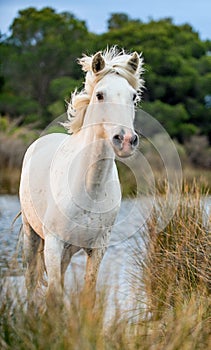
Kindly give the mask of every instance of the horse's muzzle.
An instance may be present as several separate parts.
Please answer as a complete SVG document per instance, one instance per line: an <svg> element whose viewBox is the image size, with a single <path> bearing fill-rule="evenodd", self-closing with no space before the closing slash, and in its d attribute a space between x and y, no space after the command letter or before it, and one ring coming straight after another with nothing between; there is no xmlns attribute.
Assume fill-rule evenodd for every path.
<svg viewBox="0 0 211 350"><path fill-rule="evenodd" d="M129 132L125 133L123 129L119 134L115 134L112 139L112 143L116 154L120 157L128 157L132 155L137 147L139 143L139 139L137 134L132 132Z"/></svg>

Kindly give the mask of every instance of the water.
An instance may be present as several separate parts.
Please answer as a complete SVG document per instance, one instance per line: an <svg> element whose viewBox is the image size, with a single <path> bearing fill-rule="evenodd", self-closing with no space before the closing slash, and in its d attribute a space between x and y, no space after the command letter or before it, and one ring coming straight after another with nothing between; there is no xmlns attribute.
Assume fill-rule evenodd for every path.
<svg viewBox="0 0 211 350"><path fill-rule="evenodd" d="M7 271L11 264L15 253L18 242L19 231L21 226L21 219L19 218L14 225L14 227L12 230L12 224L13 220L16 215L20 210L20 204L17 196L7 195L0 195L0 254L0 264L1 274Z"/></svg>
<svg viewBox="0 0 211 350"><path fill-rule="evenodd" d="M142 253L144 256L144 245L140 233L141 229L143 235L144 222L149 215L153 206L153 200L149 198L144 198L140 201L130 200L123 201L115 229L115 236L111 241L116 244L109 247L102 262L99 273L97 287L109 288L109 317L113 316L115 300L118 300L120 308L127 313L129 310L133 309L134 305L135 292L130 283L131 277L131 273L140 274L142 272L134 268L134 256L137 245L137 241L142 248ZM15 293L17 287L23 297L27 296L24 284L24 271L22 267L21 250L17 248L20 227L22 218L18 218L11 230L11 225L14 218L20 210L20 204L17 196L5 195L0 196L0 263L1 275L7 274L5 288ZM67 270L65 283L67 295L72 291L76 291L82 288L84 279L86 260L86 255L81 251L73 257L70 265ZM207 197L205 204L205 216L208 217L211 213L211 197ZM18 260L17 257L17 251L19 251Z"/></svg>
<svg viewBox="0 0 211 350"><path fill-rule="evenodd" d="M1 254L0 259L0 266L1 272L7 271L9 266L12 274L12 268L11 263L16 253L18 253L18 242L21 225L21 216L13 223L15 217L20 211L20 203L17 196L7 195L0 195L0 250ZM125 246L130 245L129 242L137 235L139 230L143 225L149 215L152 204L151 201L145 199L145 204L140 207L135 200L128 200L123 202L116 222L114 228L110 243L112 246L108 249L107 254L111 254L112 251L118 252L122 250L126 250ZM120 258L118 253L118 262ZM128 243L124 243L127 239ZM125 260L125 252L123 260Z"/></svg>

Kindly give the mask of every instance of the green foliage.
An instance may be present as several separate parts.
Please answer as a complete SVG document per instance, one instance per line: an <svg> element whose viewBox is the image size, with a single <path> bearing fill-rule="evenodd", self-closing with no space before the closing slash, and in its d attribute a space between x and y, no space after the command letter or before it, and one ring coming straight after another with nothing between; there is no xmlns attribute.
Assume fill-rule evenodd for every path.
<svg viewBox="0 0 211 350"><path fill-rule="evenodd" d="M133 23L140 23L140 21L138 20L134 20L130 19L128 15L124 13L112 13L108 21L108 29L111 30L117 30L127 25L132 22Z"/></svg>
<svg viewBox="0 0 211 350"><path fill-rule="evenodd" d="M12 93L5 93L7 92L0 94L0 109L2 114L6 115L15 116L26 115L26 116L30 115L34 113L38 113L39 109L39 105L37 101L23 96L18 96Z"/></svg>
<svg viewBox="0 0 211 350"><path fill-rule="evenodd" d="M72 14L67 13L57 14L52 8L45 8L41 10L37 10L33 7L19 12L19 16L15 19L11 27L12 35L2 45L2 50L6 51L7 45L11 50L7 50L7 54L3 63L3 72L6 80L10 86L9 88L19 97L28 96L39 104L39 117L43 117L47 123L50 118L47 108L52 101L50 89L50 85L53 79L66 76L77 80L81 75L79 67L77 67L76 59L84 49L85 43L88 43L92 35L88 33L85 23L76 19Z"/></svg>
<svg viewBox="0 0 211 350"><path fill-rule="evenodd" d="M61 115L65 113L65 103L60 100L56 101L49 105L48 110L48 111L54 119L55 118L56 118Z"/></svg>
<svg viewBox="0 0 211 350"><path fill-rule="evenodd" d="M37 121L43 126L65 111L64 100L69 100L72 91L77 87L81 88L83 79L82 72L76 61L77 57L81 57L82 53L92 53L112 45L116 45L129 51L143 52L145 63L145 73L146 89L144 93L144 99L147 103L144 108L162 123L172 137L176 137L180 141L185 142L192 134L197 133L206 135L211 143L211 110L209 102L211 87L211 55L211 41L201 41L198 35L189 24L175 25L171 18L162 19L158 21L150 20L147 24L138 19L132 19L125 13L113 13L108 20L108 31L100 36L89 32L84 21L79 20L72 14L67 12L57 13L51 8L47 7L40 10L31 7L19 12L17 17L11 25L11 36L7 38L1 38L0 49L1 64L0 79L0 113L14 118L22 115L27 123Z"/></svg>
<svg viewBox="0 0 211 350"><path fill-rule="evenodd" d="M82 85L82 81L81 80L77 80L66 76L64 77L57 78L51 81L49 89L50 89L50 93L53 98L65 99L69 99L72 92L78 87Z"/></svg>
<svg viewBox="0 0 211 350"><path fill-rule="evenodd" d="M190 118L183 104L179 104L172 106L158 100L150 103L144 103L143 108L150 114L156 118L172 137L174 137L182 141L197 132L197 128L194 124L190 123Z"/></svg>
<svg viewBox="0 0 211 350"><path fill-rule="evenodd" d="M77 86L83 85L81 80L76 80L69 77L61 77L52 80L49 87L49 91L52 99L54 102L49 105L47 109L50 114L52 118L56 118L60 115L66 112L65 103L69 102L71 94L76 89L76 85Z"/></svg>
<svg viewBox="0 0 211 350"><path fill-rule="evenodd" d="M127 23L129 22L129 16L127 14L121 13L113 13L108 21L108 29L111 30L115 29L119 29Z"/></svg>
<svg viewBox="0 0 211 350"><path fill-rule="evenodd" d="M6 132L9 126L9 120L7 118L3 117L0 116L0 132Z"/></svg>

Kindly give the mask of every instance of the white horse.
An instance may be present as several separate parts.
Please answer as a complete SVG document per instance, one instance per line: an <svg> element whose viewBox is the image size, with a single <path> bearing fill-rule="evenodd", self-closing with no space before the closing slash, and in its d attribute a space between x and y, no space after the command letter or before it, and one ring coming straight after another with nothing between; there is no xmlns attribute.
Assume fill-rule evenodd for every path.
<svg viewBox="0 0 211 350"><path fill-rule="evenodd" d="M113 48L103 53L99 52L90 57L84 56L79 62L86 73L85 87L83 91L74 93L68 107L68 120L64 125L72 135L55 133L41 137L28 148L23 163L20 186L20 196L24 236L24 253L27 265L26 276L26 285L28 293L29 305L35 302L37 290L42 280L42 275L45 269L48 277L47 302L56 296L62 298L65 272L72 256L83 247L88 256L87 261L85 283L85 289L95 296L95 286L99 267L107 246L111 229L117 215L121 200L121 191L115 161L115 155L122 157L128 157L132 155L138 146L138 138L133 126L135 110L134 106L135 102L140 95L143 82L141 78L142 69L142 59L137 53L127 54Z"/></svg>

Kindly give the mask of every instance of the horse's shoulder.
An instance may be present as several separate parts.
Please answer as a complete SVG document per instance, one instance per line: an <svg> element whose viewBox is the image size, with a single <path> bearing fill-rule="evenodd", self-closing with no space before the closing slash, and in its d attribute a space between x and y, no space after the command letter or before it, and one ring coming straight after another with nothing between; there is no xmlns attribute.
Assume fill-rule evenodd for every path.
<svg viewBox="0 0 211 350"><path fill-rule="evenodd" d="M44 144L48 144L48 143L52 145L56 143L57 144L61 143L62 142L71 136L63 133L52 133L40 137L40 138L35 141L35 143L42 145Z"/></svg>
<svg viewBox="0 0 211 350"><path fill-rule="evenodd" d="M33 156L31 155L35 156L37 154L42 155L46 154L50 155L50 154L55 152L55 151L70 135L59 133L53 133L46 135L42 136L36 140L30 145L25 154L24 160L24 164Z"/></svg>
<svg viewBox="0 0 211 350"><path fill-rule="evenodd" d="M39 150L43 148L49 147L52 149L53 149L57 147L67 139L70 135L59 133L53 133L51 134L50 134L42 136L32 143L28 150L29 151L31 150L29 149L35 150L35 149Z"/></svg>

